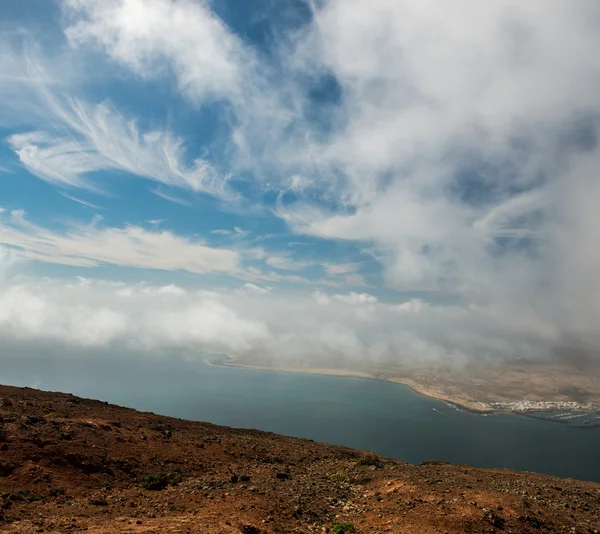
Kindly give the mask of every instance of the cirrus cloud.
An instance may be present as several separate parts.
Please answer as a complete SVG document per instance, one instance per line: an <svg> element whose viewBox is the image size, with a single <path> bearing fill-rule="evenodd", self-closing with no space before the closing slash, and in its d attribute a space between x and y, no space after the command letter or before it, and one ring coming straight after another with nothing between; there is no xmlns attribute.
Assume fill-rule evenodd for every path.
<svg viewBox="0 0 600 534"><path fill-rule="evenodd" d="M85 267L91 267L104 264L173 271L182 270L198 274L205 274L211 272L233 272L237 270L241 255L232 250L213 248L200 241L181 237L166 230L156 230L152 231L136 226L126 226L122 228L101 228L94 222L88 226L72 228L62 232L38 226L26 220L22 211L13 211L0 225L0 243L11 246L18 250L21 257L52 263Z"/></svg>

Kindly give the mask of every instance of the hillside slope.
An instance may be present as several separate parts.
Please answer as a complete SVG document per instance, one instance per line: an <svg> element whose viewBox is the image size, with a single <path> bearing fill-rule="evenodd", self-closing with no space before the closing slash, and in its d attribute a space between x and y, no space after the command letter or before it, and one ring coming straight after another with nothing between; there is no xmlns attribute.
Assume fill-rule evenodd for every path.
<svg viewBox="0 0 600 534"><path fill-rule="evenodd" d="M112 533L121 532L238 533L351 532L351 523L359 533L394 532L426 533L441 532L565 532L587 533L600 532L600 485L526 473L479 469L433 462L417 466L342 447L251 430L241 430L164 417L63 394L0 386L0 532L67 532Z"/></svg>

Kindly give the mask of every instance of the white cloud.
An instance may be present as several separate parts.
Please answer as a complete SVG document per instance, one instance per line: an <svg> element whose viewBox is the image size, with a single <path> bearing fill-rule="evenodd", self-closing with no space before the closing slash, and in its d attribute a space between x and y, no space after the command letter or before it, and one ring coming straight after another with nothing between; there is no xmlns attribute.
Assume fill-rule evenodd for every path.
<svg viewBox="0 0 600 534"><path fill-rule="evenodd" d="M236 239L241 239L249 235L250 232L243 229L235 225L232 230L226 229L216 229L211 231L212 234L230 236Z"/></svg>
<svg viewBox="0 0 600 534"><path fill-rule="evenodd" d="M127 120L106 102L92 107L74 98L62 103L47 91L42 93L49 109L62 124L72 132L67 136L51 131L35 131L9 136L9 143L21 161L32 174L57 185L76 187L97 188L89 174L101 170L116 170L123 171L171 186L205 192L219 196L227 196L228 192L225 180L218 175L207 162L197 158L191 165L183 163L185 159L185 149L183 141L169 132L157 130L144 132L140 131L134 121Z"/></svg>
<svg viewBox="0 0 600 534"><path fill-rule="evenodd" d="M316 266L322 266L328 276L337 277L330 281L334 285L342 280L349 285L366 285L364 279L361 275L356 273L360 268L360 263L337 264L323 263L313 260L305 260L295 259L289 255L283 255L269 254L266 260L266 264L279 270L299 271ZM342 277L339 275L347 275Z"/></svg>
<svg viewBox="0 0 600 534"><path fill-rule="evenodd" d="M64 52L54 58L36 45L32 35L24 34L29 41L19 48L15 43L4 39L0 41L0 65L17 74L4 82L0 88L0 122L18 132L8 136L7 141L23 165L34 175L58 186L84 188L101 191L103 185L94 181L94 173L103 170L126 172L167 186L203 192L222 198L232 200L232 193L227 185L228 177L220 175L209 162L201 158L191 158L185 140L171 131L161 128L140 128L134 117L127 117L118 111L108 99L95 104L80 96L85 93L84 82L92 86L97 77L88 75L84 78L80 72L88 72L93 67L85 64L82 53L78 56ZM103 80L107 75L105 67L94 62L93 68Z"/></svg>
<svg viewBox="0 0 600 534"><path fill-rule="evenodd" d="M28 288L19 285L8 288L3 288L0 300L0 323L5 334L19 338L33 339L40 338L54 338L76 344L89 345L103 345L122 335L127 329L127 317L122 312L100 306L94 308L84 304L74 304L70 310L68 317L55 315L61 312L61 306L44 296L31 292Z"/></svg>
<svg viewBox="0 0 600 534"><path fill-rule="evenodd" d="M212 12L204 2L159 0L62 0L64 11L72 22L66 29L65 33L73 45L89 44L96 45L114 59L146 78L161 74L170 66L176 77L181 91L197 99L233 97L240 92L244 68L253 62L253 58L240 41Z"/></svg>
<svg viewBox="0 0 600 534"><path fill-rule="evenodd" d="M353 273L360 269L360 264L356 263L336 264L324 263L323 266L328 275L335 275Z"/></svg>
<svg viewBox="0 0 600 534"><path fill-rule="evenodd" d="M200 241L181 237L165 230L150 231L136 226L126 226L122 228L100 228L94 223L88 226L71 228L64 232L44 228L28 222L21 211L13 211L9 220L5 219L0 225L0 243L14 247L18 250L21 257L45 262L84 267L91 267L106 263L122 266L167 270L185 270L192 273L203 274L215 271L220 272L233 272L237 270L240 257L237 252L226 249L211 248Z"/></svg>
<svg viewBox="0 0 600 534"><path fill-rule="evenodd" d="M270 143L294 123L303 104L294 93L293 83L284 81L282 77L283 65L273 65L248 45L213 12L210 3L190 0L60 0L67 22L64 32L74 50L83 51L95 48L102 51L111 59L144 79L175 80L179 90L193 105L198 106L225 101L230 105L227 120L234 128L229 140L228 158L231 171L247 170L256 171L256 166L267 165L278 156L268 155L269 147L279 152L278 143ZM291 179L281 178L290 187L301 191L312 181L299 175Z"/></svg>
<svg viewBox="0 0 600 534"><path fill-rule="evenodd" d="M295 260L289 256L279 255L269 255L266 260L266 263L270 266L282 270L302 270L315 265L315 262L309 261L305 261Z"/></svg>
<svg viewBox="0 0 600 534"><path fill-rule="evenodd" d="M66 198L82 205L96 210L102 210L105 209L98 206L87 201L85 201L77 197L61 192L61 195Z"/></svg>
<svg viewBox="0 0 600 534"><path fill-rule="evenodd" d="M42 47L35 41L40 35L29 32L27 28L21 25L17 32L3 32L0 41L0 125L9 128L20 128L32 119L46 123L48 110L40 101L31 95L40 88L64 93L77 86L84 76L89 80L94 78L84 66L78 57L64 50L55 55L47 54L44 58L45 69L41 72L32 57L41 55L41 50L47 51L50 47ZM93 72L98 73L100 69L95 68ZM6 24L10 23L6 17Z"/></svg>
<svg viewBox="0 0 600 534"><path fill-rule="evenodd" d="M142 348L156 348L166 345L190 346L218 351L242 351L268 334L267 328L260 323L240 318L237 313L209 294L197 293L193 295L173 286L153 287L141 285L125 287L86 280L67 285L50 281L21 280L21 282L3 286L0 290L0 331L3 338L49 341L58 340L72 345L103 346L118 342Z"/></svg>
<svg viewBox="0 0 600 534"><path fill-rule="evenodd" d="M526 320L526 311L516 317L505 317L506 324L498 325L495 317L487 314L484 308L472 310L463 306L437 306L420 304L416 301L398 305L381 302L369 294L276 293L248 284L242 290L220 291L194 291L172 286L114 283L82 279L67 284L63 281L8 277L4 280L0 290L0 339L57 340L71 345L108 346L118 343L151 350L166 346L233 355L280 359L281 363L300 361L319 366L342 364L365 366L370 362L462 362L472 358L514 355L538 355L540 346L553 343L552 328ZM512 331L510 341L505 336L507 327Z"/></svg>
<svg viewBox="0 0 600 534"><path fill-rule="evenodd" d="M333 0L313 6L314 22L294 35L294 46L273 50L277 69L261 62L211 11L208 3L185 0L62 0L70 43L81 51L91 44L143 78L174 78L182 93L197 104L226 99L236 124L226 152L232 171L244 169L251 187L277 196L276 212L294 232L369 246L384 268L385 282L400 290L434 290L452 294L462 305L448 308L421 306L417 300L394 309L394 321L407 321L399 332L391 332L386 313L361 308L361 317L381 320L377 343L351 321L328 322L314 339L335 352L400 350L467 355L505 350L542 351L552 343L599 344L595 330L600 319L597 186L600 169L600 54L600 4L595 0L474 1ZM36 126L11 138L14 148L31 171L55 184L92 187L91 172L101 169L122 169L170 186L228 196L227 182L202 159L187 165L185 142L169 132L143 130L105 103L95 107L74 99L57 99L46 81L40 87L41 100L60 128ZM123 228L49 235L54 257L83 266L105 261L99 251L77 255L63 241L74 245L85 232L104 245L107 237L137 242L134 230ZM354 264L323 264L332 281L311 281L294 274L237 268L234 275L250 281L289 281L304 284L364 282ZM339 99L332 96L330 119L310 120L315 103L306 93L327 74L339 89ZM5 236L28 244L30 257L40 257L47 242L45 230L30 229L26 239L12 226ZM301 265L284 255L272 255L266 264L289 271ZM11 84L20 77L18 67L0 56ZM282 333L286 340L304 341L302 324ZM302 298L283 309L311 314L313 310ZM264 319L270 333L285 329L274 319ZM322 307L342 305L341 299L320 297ZM141 241L154 248L158 233L145 233ZM26 78L31 82L45 78L29 68ZM237 237L245 233L234 229L215 233ZM387 310L381 301L368 304L378 310ZM45 240L26 241L40 231ZM264 258L259 249L246 252Z"/></svg>
<svg viewBox="0 0 600 534"><path fill-rule="evenodd" d="M351 304L375 304L378 300L377 298L371 295L364 293L359 293L351 292L350 294L344 295L334 295L334 299Z"/></svg>
<svg viewBox="0 0 600 534"><path fill-rule="evenodd" d="M368 285L362 275L354 273L355 274L348 274L343 277L345 284L349 286L358 286L367 287Z"/></svg>
<svg viewBox="0 0 600 534"><path fill-rule="evenodd" d="M600 171L600 97L600 57L592 52L600 47L599 3L586 0L574 2L546 1L436 2L333 0L314 8L315 20L296 49L295 65L309 75L325 71L336 77L341 93L332 135L326 137L306 136L272 150L282 169L312 169L311 194L295 195L292 205L280 200L276 211L297 233L372 244L375 257L383 263L386 282L399 290L443 290L473 306L485 305L496 318L521 314L524 308L531 310L526 320L553 324L558 344L596 344L591 324L599 319L596 244L600 218L590 203Z"/></svg>
<svg viewBox="0 0 600 534"><path fill-rule="evenodd" d="M271 292L270 288L264 288L256 285L252 283L247 283L239 290L245 292L249 292L259 294L267 294Z"/></svg>
<svg viewBox="0 0 600 534"><path fill-rule="evenodd" d="M298 267L292 259L288 257L282 256L269 256L266 261L267 264L278 269L287 270L299 270L303 268L302 266Z"/></svg>
<svg viewBox="0 0 600 534"><path fill-rule="evenodd" d="M190 202L180 197L167 192L157 188L155 189L151 189L152 193L168 201L184 206L190 206L191 204Z"/></svg>
<svg viewBox="0 0 600 534"><path fill-rule="evenodd" d="M392 309L401 313L418 313L429 305L427 303L419 299L413 299L391 307Z"/></svg>
<svg viewBox="0 0 600 534"><path fill-rule="evenodd" d="M42 132L31 132L24 134L17 134L10 136L8 140L11 147L17 155L24 166L33 174L49 182L75 187L84 187L84 182L82 175L90 172L107 168L108 164L103 157L93 150L90 146L65 138L57 138Z"/></svg>
<svg viewBox="0 0 600 534"><path fill-rule="evenodd" d="M255 267L249 267L239 271L234 275L237 277L246 280L276 282L288 282L298 284L337 287L337 283L333 281L323 279L319 280L315 280L292 274L283 274L272 271L265 272Z"/></svg>
<svg viewBox="0 0 600 534"><path fill-rule="evenodd" d="M15 269L19 262L19 259L14 251L9 249L5 247L0 247L0 282L2 282L8 275L13 273ZM0 216L4 210L0 209Z"/></svg>
<svg viewBox="0 0 600 534"><path fill-rule="evenodd" d="M153 296L185 296L188 292L183 288L173 284L163 286L155 287L144 287L141 291L146 295Z"/></svg>

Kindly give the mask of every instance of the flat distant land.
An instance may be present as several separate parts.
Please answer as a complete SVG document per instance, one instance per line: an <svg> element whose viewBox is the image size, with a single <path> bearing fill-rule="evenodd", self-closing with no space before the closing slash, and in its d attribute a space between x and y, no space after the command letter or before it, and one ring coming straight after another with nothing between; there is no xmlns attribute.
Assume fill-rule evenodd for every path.
<svg viewBox="0 0 600 534"><path fill-rule="evenodd" d="M600 365L589 362L575 365L567 361L548 362L531 362L513 361L496 364L468 364L460 367L434 366L421 368L390 363L374 363L368 364L344 361L333 361L324 366L315 363L297 362L282 363L277 360L245 357L241 358L229 358L224 361L225 365L271 370L349 376L382 380L404 384L421 394L452 403L470 410L481 411L504 411L527 412L550 411L579 411L594 412L600 410Z"/></svg>
<svg viewBox="0 0 600 534"><path fill-rule="evenodd" d="M432 461L415 466L362 451L254 430L236 429L166 417L60 393L49 393L31 389L0 386L0 531L14 534L84 532L95 534L137 533L267 534L284 533L481 533L485 532L600 533L600 484L499 469L481 469Z"/></svg>

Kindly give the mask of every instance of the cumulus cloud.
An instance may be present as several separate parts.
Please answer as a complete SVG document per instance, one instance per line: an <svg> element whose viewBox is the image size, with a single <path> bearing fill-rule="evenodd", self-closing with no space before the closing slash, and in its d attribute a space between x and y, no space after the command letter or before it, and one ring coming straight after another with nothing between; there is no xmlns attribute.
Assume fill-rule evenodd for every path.
<svg viewBox="0 0 600 534"><path fill-rule="evenodd" d="M240 290L240 291L245 292L250 292L258 294L265 294L270 292L270 288L266 288L258 286L252 283L246 283Z"/></svg>
<svg viewBox="0 0 600 534"><path fill-rule="evenodd" d="M104 347L112 343L123 343L140 348L155 349L163 345L197 348L203 350L235 351L247 349L253 342L266 336L268 332L264 325L240 317L211 293L199 293L191 297L183 290L174 286L154 287L104 283L83 279L70 284L22 280L2 287L0 291L0 329L3 335L13 339L56 340L73 345Z"/></svg>
<svg viewBox="0 0 600 534"><path fill-rule="evenodd" d="M173 271L182 270L198 274L204 274L212 272L237 272L240 256L237 252L227 249L212 248L200 241L182 237L165 230L150 231L137 226L113 227L99 227L97 218L91 225L80 227L72 227L63 232L42 227L27 221L22 211L14 211L9 214L0 214L0 243L14 247L22 258L82 267L91 267L104 264Z"/></svg>
<svg viewBox="0 0 600 534"><path fill-rule="evenodd" d="M96 45L112 58L146 78L162 74L170 66L176 77L181 90L196 99L233 97L240 92L244 71L253 60L252 56L239 40L208 7L205 3L188 0L173 1L169 0L62 0L63 8L72 22L64 32L74 45L89 44Z"/></svg>
<svg viewBox="0 0 600 534"><path fill-rule="evenodd" d="M163 346L291 364L302 362L324 367L342 363L361 367L376 362L424 363L429 362L465 362L485 346L488 356L512 354L525 355L532 352L532 346L552 342L551 332L514 316L510 321L513 338L509 344L505 336L506 325L497 326L493 318L464 306L431 306L413 300L400 305L383 302L368 294L276 293L248 283L242 290L200 291L173 286L154 286L75 279L70 282L7 277L0 288L0 339L13 340L59 341L68 345L104 347L116 344L155 352Z"/></svg>
<svg viewBox="0 0 600 534"><path fill-rule="evenodd" d="M332 0L314 8L314 23L308 27L293 56L300 69L308 73L327 71L336 79L341 96L331 134L324 139L310 138L301 151L281 151L282 165L303 165L314 168L312 187L320 187L321 198L314 193L278 204L277 213L298 233L327 238L371 243L376 257L383 265L386 282L399 290L445 291L474 307L484 306L499 322L521 309L528 309L528 321L552 324L558 342L599 346L589 324L597 319L597 285L595 244L600 223L596 210L579 195L594 198L600 170L600 101L596 89L600 81L600 58L591 52L600 46L600 9L594 1L521 3L509 1L443 3L376 0L372 2Z"/></svg>

